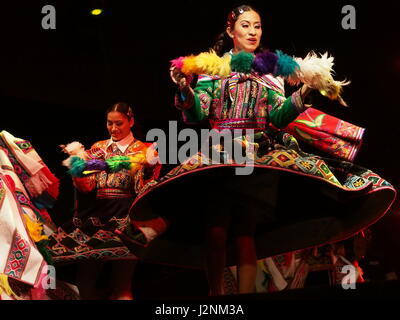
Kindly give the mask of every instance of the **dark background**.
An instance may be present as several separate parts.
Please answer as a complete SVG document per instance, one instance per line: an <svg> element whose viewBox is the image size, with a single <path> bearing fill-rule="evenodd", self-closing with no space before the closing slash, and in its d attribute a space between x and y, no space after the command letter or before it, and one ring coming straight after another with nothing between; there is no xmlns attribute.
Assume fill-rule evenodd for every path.
<svg viewBox="0 0 400 320"><path fill-rule="evenodd" d="M6 130L17 137L30 140L48 166L61 179L61 194L58 202L51 212L55 221L62 222L70 218L73 202L72 185L65 169L60 164L65 157L57 145L80 140L87 148L94 142L107 138L105 110L116 101L125 101L133 105L137 125L134 133L143 140L147 131L152 128L168 129L168 120L178 120L182 127L180 112L173 107L174 86L169 77L168 69L170 60L179 56L200 53L213 45L216 36L224 30L227 13L242 2L234 1L125 1L52 0L46 1L35 0L1 3L0 36L0 130ZM399 2L386 0L377 2L355 1L325 1L277 2L265 1L246 1L260 10L263 20L263 42L271 49L279 49L288 54L304 57L311 49L322 53L327 51L335 57L336 79L351 79L351 86L345 87L343 96L351 108L345 108L321 96L317 98L315 107L330 114L366 128L365 140L356 162L380 174L395 186L399 186L398 155L399 120L400 48ZM391 213L373 227L375 249L370 254L386 261L389 269L399 269L399 239L400 223L396 203ZM344 30L340 24L344 15L340 12L345 4L352 4L356 10L356 30ZM56 30L43 30L41 7L51 3L56 9ZM96 17L90 15L89 10L97 3L104 6L104 14Z"/></svg>

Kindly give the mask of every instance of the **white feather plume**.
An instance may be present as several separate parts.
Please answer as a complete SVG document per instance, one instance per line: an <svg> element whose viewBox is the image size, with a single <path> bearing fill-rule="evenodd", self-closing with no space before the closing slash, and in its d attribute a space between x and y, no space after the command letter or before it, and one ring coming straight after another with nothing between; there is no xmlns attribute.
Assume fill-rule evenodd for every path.
<svg viewBox="0 0 400 320"><path fill-rule="evenodd" d="M301 66L296 71L294 75L289 76L287 80L292 85L296 85L303 83L314 89L318 90L331 99L337 99L343 105L347 106L346 104L340 96L342 92L342 87L349 84L351 81L340 81L334 80L333 76L334 72L333 67L335 59L326 52L319 57L315 52L310 51L304 59L296 57L293 59Z"/></svg>
<svg viewBox="0 0 400 320"><path fill-rule="evenodd" d="M67 146L63 145L59 146L64 150L62 151L66 153L70 156L68 158L62 161L62 165L71 168L70 162L72 158L77 156L78 157L86 160L88 157L84 147L80 142L75 141L65 145Z"/></svg>

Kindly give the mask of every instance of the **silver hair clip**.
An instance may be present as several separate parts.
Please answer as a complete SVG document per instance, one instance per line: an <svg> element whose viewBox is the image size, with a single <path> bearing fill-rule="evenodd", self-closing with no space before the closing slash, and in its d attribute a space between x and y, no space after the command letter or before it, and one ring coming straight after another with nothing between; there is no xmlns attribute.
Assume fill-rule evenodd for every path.
<svg viewBox="0 0 400 320"><path fill-rule="evenodd" d="M244 12L244 10L242 8L237 11L241 14L245 13Z"/></svg>

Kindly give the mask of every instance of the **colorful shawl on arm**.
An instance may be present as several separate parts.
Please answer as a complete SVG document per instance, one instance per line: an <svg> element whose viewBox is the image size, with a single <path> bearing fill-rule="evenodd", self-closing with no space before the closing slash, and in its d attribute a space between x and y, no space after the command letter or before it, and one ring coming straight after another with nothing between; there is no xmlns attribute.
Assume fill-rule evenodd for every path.
<svg viewBox="0 0 400 320"><path fill-rule="evenodd" d="M45 271L47 264L45 260L48 256L44 246L48 235L52 233L55 227L46 209L52 206L58 195L59 180L53 175L29 142L15 137L4 130L0 134L0 271L0 293L2 298L18 298L9 285L8 278L12 278L26 285L32 286L34 290L38 289L42 278L47 275Z"/></svg>
<svg viewBox="0 0 400 320"><path fill-rule="evenodd" d="M324 152L333 157L352 162L360 149L365 129L322 112L313 108L307 108L307 110L301 114L283 130L288 133L293 135L297 139L306 143L319 150Z"/></svg>
<svg viewBox="0 0 400 320"><path fill-rule="evenodd" d="M46 263L43 257L37 248L28 230L28 226L29 220L23 210L13 191L13 187L10 182L12 179L9 175L5 175L5 171L0 168L0 265L0 294L5 294L9 296L16 296L12 290L8 283L8 277L21 281L34 287L38 287L41 281Z"/></svg>
<svg viewBox="0 0 400 320"><path fill-rule="evenodd" d="M22 183L26 191L27 195L40 213L38 217L41 221L49 225L53 225L49 215L45 209L51 208L58 197L59 193L59 180L54 176L33 147L29 141L15 137L6 131L3 130L0 134L0 147L6 150L13 169Z"/></svg>
<svg viewBox="0 0 400 320"><path fill-rule="evenodd" d="M279 130L289 133L299 140L310 145L318 150L322 151L333 157L348 161L354 161L355 158L362 144L362 139L365 132L365 129L325 113L315 108L309 107L302 113L291 123L287 127ZM237 82L242 81L250 77L262 85L283 95L285 94L284 86L284 82L282 78L269 75L262 76L236 73L232 73L229 77L229 87L232 95L234 96ZM220 76L212 76L200 75L198 81L220 80Z"/></svg>

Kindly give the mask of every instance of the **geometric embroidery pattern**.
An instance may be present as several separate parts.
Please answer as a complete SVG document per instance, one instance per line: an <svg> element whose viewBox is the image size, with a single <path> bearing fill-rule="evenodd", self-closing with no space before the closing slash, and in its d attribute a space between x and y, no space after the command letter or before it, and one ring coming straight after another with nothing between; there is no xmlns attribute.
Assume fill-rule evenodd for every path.
<svg viewBox="0 0 400 320"><path fill-rule="evenodd" d="M118 236L114 233L109 231L102 230L98 230L93 236L93 238L106 242L109 241L116 241L120 242L120 240Z"/></svg>
<svg viewBox="0 0 400 320"><path fill-rule="evenodd" d="M74 248L75 252L79 253L88 251L92 249L93 249L93 248L85 244L81 244L83 245L80 245Z"/></svg>
<svg viewBox="0 0 400 320"><path fill-rule="evenodd" d="M271 161L273 162L275 166L284 167L286 168L289 167L295 163L295 159L289 153L285 151L281 152L275 152L271 155L272 157Z"/></svg>
<svg viewBox="0 0 400 320"><path fill-rule="evenodd" d="M87 243L86 242L91 238L88 236L79 229L77 227L73 232L69 234L69 238L70 237L78 243L81 244Z"/></svg>
<svg viewBox="0 0 400 320"><path fill-rule="evenodd" d="M60 227L56 230L58 231L51 234L51 235L57 242L61 242L64 239L68 237L68 234L64 232L64 230Z"/></svg>
<svg viewBox="0 0 400 320"><path fill-rule="evenodd" d="M368 181L372 181L373 185L373 187L371 188L375 189L381 187L392 187L392 185L390 183L383 179L379 176L371 171L369 171L362 175L363 179L364 178L368 180Z"/></svg>
<svg viewBox="0 0 400 320"><path fill-rule="evenodd" d="M115 223L116 227L116 229L125 229L128 224L129 226L130 220L129 216L126 216L128 217L118 219L120 218L113 217L109 220L111 223Z"/></svg>
<svg viewBox="0 0 400 320"><path fill-rule="evenodd" d="M23 192L19 191L16 191L16 196L18 201L21 205L32 206L32 203L30 202L29 198L26 197Z"/></svg>
<svg viewBox="0 0 400 320"><path fill-rule="evenodd" d="M60 255L62 255L70 251L67 247L66 247L60 243L56 242L58 243L55 244L50 248L53 254ZM54 259L54 256L53 257Z"/></svg>
<svg viewBox="0 0 400 320"><path fill-rule="evenodd" d="M362 177L355 175L349 175L344 185L348 188L353 189L360 189L364 187L367 184L371 183L370 181Z"/></svg>
<svg viewBox="0 0 400 320"><path fill-rule="evenodd" d="M13 243L12 243L10 251L8 256L5 270L5 274L14 278L20 279L24 271L30 254L30 247L29 243L24 240L16 230L14 236Z"/></svg>
<svg viewBox="0 0 400 320"><path fill-rule="evenodd" d="M27 153L33 149L31 143L29 141L23 140L21 141L15 141L16 145L25 153Z"/></svg>
<svg viewBox="0 0 400 320"><path fill-rule="evenodd" d="M362 189L371 184L373 189L384 187L393 187L390 183L383 179L378 175L369 170L359 167L360 172L348 174L347 178L341 183L335 175L336 169L338 173L347 171L349 167L347 161L342 161L338 163L338 167L330 167L324 160L317 156L309 154L304 155L295 148L290 148L291 140L296 140L288 133L284 143L287 147L276 144L275 149L267 153L260 155L256 155L254 162L255 165L269 166L288 169L294 171L300 171L311 176L323 178L325 180L342 187L353 190ZM160 179L152 181L150 185L145 187L137 194L140 196L149 189L156 187L157 184L167 181L187 172L193 171L202 167L215 165L205 154L198 152L171 170ZM222 161L220 164L228 164Z"/></svg>
<svg viewBox="0 0 400 320"><path fill-rule="evenodd" d="M56 263L61 263L64 261L69 261L67 262L76 261L96 260L111 259L118 259L124 258L135 257L129 250L126 246L122 246L120 247L96 249L80 252L76 252L75 254L71 255L52 256L53 261Z"/></svg>

